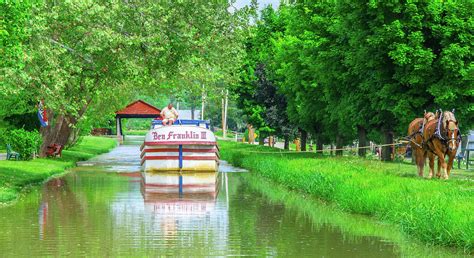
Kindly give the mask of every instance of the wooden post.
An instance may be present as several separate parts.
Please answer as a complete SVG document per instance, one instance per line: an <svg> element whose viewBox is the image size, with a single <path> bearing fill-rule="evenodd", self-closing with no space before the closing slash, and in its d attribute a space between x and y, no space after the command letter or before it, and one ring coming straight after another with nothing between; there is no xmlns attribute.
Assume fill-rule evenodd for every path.
<svg viewBox="0 0 474 258"><path fill-rule="evenodd" d="M469 164L470 160L469 162L470 151L468 150L464 152L467 154L466 157L466 170L470 169L469 168ZM466 145L466 148L470 147L468 146L470 145Z"/></svg>
<svg viewBox="0 0 474 258"><path fill-rule="evenodd" d="M122 126L120 117L116 116L116 128L117 138L121 143L123 139L122 138Z"/></svg>
<svg viewBox="0 0 474 258"><path fill-rule="evenodd" d="M294 142L295 142L296 146L296 150L297 152L301 151L300 139L298 138L296 138Z"/></svg>
<svg viewBox="0 0 474 258"><path fill-rule="evenodd" d="M253 144L255 140L254 135L254 130L252 125L248 124L247 126L248 130L248 142L249 144Z"/></svg>

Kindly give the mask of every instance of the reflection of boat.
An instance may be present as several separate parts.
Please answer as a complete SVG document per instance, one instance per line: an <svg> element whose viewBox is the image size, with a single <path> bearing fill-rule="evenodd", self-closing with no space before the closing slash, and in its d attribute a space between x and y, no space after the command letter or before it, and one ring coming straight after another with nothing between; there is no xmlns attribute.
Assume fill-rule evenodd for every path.
<svg viewBox="0 0 474 258"><path fill-rule="evenodd" d="M176 194L162 194L158 195L154 194L150 194L148 191L143 192L145 205L146 209L152 210L154 214L169 215L177 216L184 215L182 216L191 215L204 215L214 210L216 203L217 192L211 193L203 193L193 194L187 193L178 197Z"/></svg>
<svg viewBox="0 0 474 258"><path fill-rule="evenodd" d="M197 173L193 172L187 172L180 175L179 172L159 172L155 173L145 172L143 177L144 179L144 185L147 193L176 193L180 192L191 193L210 193L217 192L217 183L216 185L217 176L217 172L201 172Z"/></svg>
<svg viewBox="0 0 474 258"><path fill-rule="evenodd" d="M182 248L200 244L204 234L206 240L217 244L218 247L226 248L226 243L225 239L228 234L228 210L225 202L218 201L217 196L217 192L207 193L200 193L168 194L170 193L159 194L149 193L146 188L142 188L142 192L144 201L144 211L147 216L143 216L153 222L147 224L151 228L147 229L155 234L161 235L159 238L169 242L168 243Z"/></svg>
<svg viewBox="0 0 474 258"><path fill-rule="evenodd" d="M152 192L165 193L182 191L191 192L215 192L218 166L219 160L218 148L214 134L208 129L209 125L208 121L198 120L179 120L172 126L163 126L160 120L154 120L151 129L146 135L145 140L141 148L141 162L143 170L144 185L147 191Z"/></svg>

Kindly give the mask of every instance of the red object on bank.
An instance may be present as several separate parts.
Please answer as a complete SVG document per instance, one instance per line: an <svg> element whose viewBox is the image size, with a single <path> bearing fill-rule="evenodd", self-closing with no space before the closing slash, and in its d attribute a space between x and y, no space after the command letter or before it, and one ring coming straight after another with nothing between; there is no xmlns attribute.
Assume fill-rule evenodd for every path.
<svg viewBox="0 0 474 258"><path fill-rule="evenodd" d="M65 146L57 144L52 144L47 147L46 155L49 157L61 157L63 148Z"/></svg>

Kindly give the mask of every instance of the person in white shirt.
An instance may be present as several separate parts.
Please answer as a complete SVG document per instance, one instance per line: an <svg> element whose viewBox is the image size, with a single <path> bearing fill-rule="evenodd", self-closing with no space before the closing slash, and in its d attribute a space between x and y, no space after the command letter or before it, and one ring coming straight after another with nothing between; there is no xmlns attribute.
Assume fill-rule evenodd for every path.
<svg viewBox="0 0 474 258"><path fill-rule="evenodd" d="M162 121L163 125L167 125L170 126L175 122L178 117L178 113L176 109L173 107L172 103L169 103L166 107L162 109L161 114L163 119Z"/></svg>

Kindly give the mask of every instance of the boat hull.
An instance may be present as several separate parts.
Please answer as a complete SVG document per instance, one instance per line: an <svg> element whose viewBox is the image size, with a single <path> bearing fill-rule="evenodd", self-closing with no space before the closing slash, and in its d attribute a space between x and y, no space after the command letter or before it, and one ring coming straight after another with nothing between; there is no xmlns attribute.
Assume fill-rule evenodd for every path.
<svg viewBox="0 0 474 258"><path fill-rule="evenodd" d="M142 175L143 178L144 192L147 193L216 193L218 184L218 173L214 172L189 172L185 173L173 172L143 172Z"/></svg>
<svg viewBox="0 0 474 258"><path fill-rule="evenodd" d="M150 130L147 134L144 143L141 148L141 157L143 170L146 172L169 171L215 172L218 170L219 153L215 137L213 133L208 129L194 126L168 126Z"/></svg>
<svg viewBox="0 0 474 258"><path fill-rule="evenodd" d="M145 137L145 141L141 148L141 162L143 170L142 176L146 192L167 193L181 192L196 193L216 192L216 186L217 174L219 163L219 157L218 148L214 134L206 128L194 126L166 126L150 130Z"/></svg>

